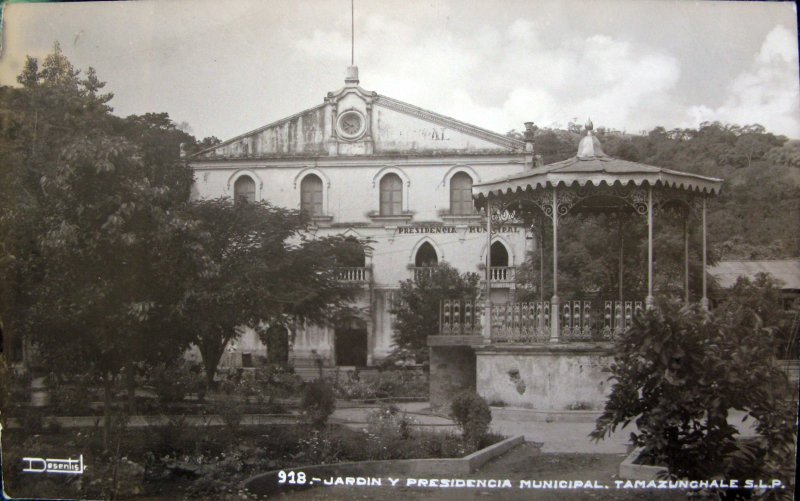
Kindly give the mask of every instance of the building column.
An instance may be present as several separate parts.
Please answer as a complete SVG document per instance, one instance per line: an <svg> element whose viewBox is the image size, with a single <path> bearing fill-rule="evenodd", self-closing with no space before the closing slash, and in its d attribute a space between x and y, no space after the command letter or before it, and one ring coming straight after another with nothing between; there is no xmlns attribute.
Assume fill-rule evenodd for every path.
<svg viewBox="0 0 800 501"><path fill-rule="evenodd" d="M652 186L648 185L648 201L647 205L648 229L648 294L646 298L646 305L647 309L651 309L654 305L653 286L653 207Z"/></svg>
<svg viewBox="0 0 800 501"><path fill-rule="evenodd" d="M706 198L704 194L702 201L702 292L701 305L705 310L709 310L709 303L707 295L707 233L706 210Z"/></svg>
<svg viewBox="0 0 800 501"><path fill-rule="evenodd" d="M557 192L557 186L553 186L552 197L552 217L553 239L553 295L551 299L551 309L550 313L551 331L550 342L559 342L560 334L560 301L558 295L557 281L558 279L558 252L557 235L558 215Z"/></svg>

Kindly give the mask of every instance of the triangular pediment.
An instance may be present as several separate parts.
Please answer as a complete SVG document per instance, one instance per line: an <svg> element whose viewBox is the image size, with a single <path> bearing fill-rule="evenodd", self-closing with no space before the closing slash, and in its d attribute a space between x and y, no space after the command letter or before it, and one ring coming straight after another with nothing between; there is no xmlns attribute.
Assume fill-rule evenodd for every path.
<svg viewBox="0 0 800 501"><path fill-rule="evenodd" d="M363 89L356 85L349 85L337 91L329 93L324 103L238 136L194 155L195 159L310 157L340 156L433 155L468 155L521 153L524 148L524 142Z"/></svg>

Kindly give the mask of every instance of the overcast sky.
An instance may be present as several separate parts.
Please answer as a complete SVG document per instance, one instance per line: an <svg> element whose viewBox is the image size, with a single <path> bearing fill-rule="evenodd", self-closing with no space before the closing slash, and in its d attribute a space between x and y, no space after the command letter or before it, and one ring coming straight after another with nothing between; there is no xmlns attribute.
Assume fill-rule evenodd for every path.
<svg viewBox="0 0 800 501"><path fill-rule="evenodd" d="M716 120L744 125L758 122L774 132L800 139L797 27L794 3L657 1L355 0L355 59L364 88L501 133L520 128L528 119L548 128L591 117L595 125L636 132L655 127L695 127L702 121ZM26 54L42 58L57 39L76 68L94 67L116 97L111 103L119 115L167 111L176 122L187 122L198 138L211 135L226 139L321 103L327 92L341 88L350 57L350 0L181 1L61 4L13 4L5 8L0 83L14 86Z"/></svg>

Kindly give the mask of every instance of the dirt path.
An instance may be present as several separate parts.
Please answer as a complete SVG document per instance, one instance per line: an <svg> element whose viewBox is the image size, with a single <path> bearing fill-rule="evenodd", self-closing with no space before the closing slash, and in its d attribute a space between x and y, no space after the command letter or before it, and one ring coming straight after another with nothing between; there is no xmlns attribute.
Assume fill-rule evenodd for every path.
<svg viewBox="0 0 800 501"><path fill-rule="evenodd" d="M456 478L509 480L512 488L422 488L405 486L405 479L400 480L396 487L391 487L384 477L382 487L346 487L342 486L313 488L308 490L282 494L279 499L302 500L347 500L351 499L412 500L424 500L461 501L494 499L499 500L525 500L529 499L546 500L582 499L610 500L614 499L633 500L643 499L666 500L685 500L684 492L658 492L642 490L617 490L614 483L620 463L625 456L621 454L596 454L542 453L536 445L527 443L514 449L507 454L486 464L480 471ZM597 481L609 489L583 489L569 490L523 489L519 488L520 480L566 480ZM439 478L435 472L431 472L428 478Z"/></svg>

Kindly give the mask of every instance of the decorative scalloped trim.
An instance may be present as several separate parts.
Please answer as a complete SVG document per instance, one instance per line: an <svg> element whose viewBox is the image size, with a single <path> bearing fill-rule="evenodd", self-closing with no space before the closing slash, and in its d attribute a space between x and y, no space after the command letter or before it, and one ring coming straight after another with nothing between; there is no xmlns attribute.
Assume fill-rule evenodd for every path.
<svg viewBox="0 0 800 501"><path fill-rule="evenodd" d="M589 179L558 180L554 182L548 179L544 179L533 182L524 182L506 181L511 186L504 188L480 189L476 196L480 199L484 198L489 194L498 195L520 193L529 190L533 190L551 188L555 186L566 187L571 187L576 184L580 187L590 185L596 187L610 187L617 184L626 185L632 184L637 187L646 184L659 187L685 190L690 192L717 195L721 188L721 180L718 186L714 186L712 181L706 182L700 181L692 182L680 180L663 179L663 174L645 175L627 178L624 183L619 179L615 179L610 183L605 180L597 181Z"/></svg>

